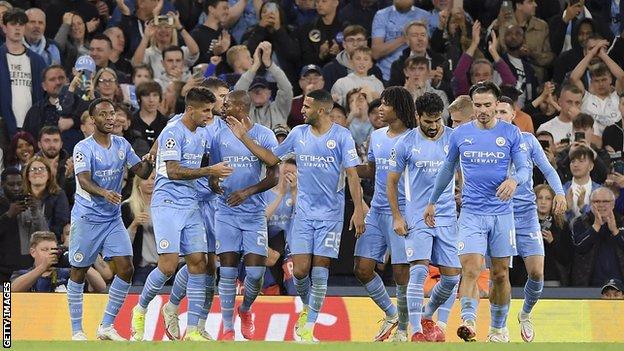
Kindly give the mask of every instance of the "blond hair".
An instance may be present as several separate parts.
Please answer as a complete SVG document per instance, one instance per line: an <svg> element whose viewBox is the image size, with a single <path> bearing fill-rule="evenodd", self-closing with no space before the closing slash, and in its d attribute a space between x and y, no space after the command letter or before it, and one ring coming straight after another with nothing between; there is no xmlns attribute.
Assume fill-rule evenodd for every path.
<svg viewBox="0 0 624 351"><path fill-rule="evenodd" d="M226 61L228 65L232 68L234 68L234 63L238 58L241 53L245 51L249 52L249 49L244 45L236 45L234 46L233 46L227 51L226 56Z"/></svg>
<svg viewBox="0 0 624 351"><path fill-rule="evenodd" d="M473 116L473 103L471 98L467 95L459 95L448 107L448 112L450 113L455 112L459 112L467 116Z"/></svg>
<svg viewBox="0 0 624 351"><path fill-rule="evenodd" d="M48 231L36 231L31 235L29 245L30 248L34 248L40 243L46 241L53 241L56 243L57 241L55 233Z"/></svg>

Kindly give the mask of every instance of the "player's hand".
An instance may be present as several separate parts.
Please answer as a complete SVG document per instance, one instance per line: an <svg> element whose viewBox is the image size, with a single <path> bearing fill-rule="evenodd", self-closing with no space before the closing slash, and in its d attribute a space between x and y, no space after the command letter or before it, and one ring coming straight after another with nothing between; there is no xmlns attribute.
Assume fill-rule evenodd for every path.
<svg viewBox="0 0 624 351"><path fill-rule="evenodd" d="M433 204L428 204L425 209L424 213L423 214L424 221L426 225L432 228L435 227L435 205Z"/></svg>
<svg viewBox="0 0 624 351"><path fill-rule="evenodd" d="M244 189L231 193L227 200L227 202L228 206L233 207L237 206L243 203L251 194L250 194Z"/></svg>
<svg viewBox="0 0 624 351"><path fill-rule="evenodd" d="M402 216L400 216L396 218L393 218L393 229L396 234L400 236L406 236L408 233L408 228L407 224Z"/></svg>
<svg viewBox="0 0 624 351"><path fill-rule="evenodd" d="M142 161L145 161L151 163L153 165L155 162L155 155L149 152L142 157Z"/></svg>
<svg viewBox="0 0 624 351"><path fill-rule="evenodd" d="M554 238L551 231L547 230L542 230L542 236L544 240L545 241L549 244L551 244L554 240Z"/></svg>
<svg viewBox="0 0 624 351"><path fill-rule="evenodd" d="M229 166L227 162L221 162L212 166L206 167L208 170L208 176L212 176L220 178L224 178L232 174L233 172L233 168Z"/></svg>
<svg viewBox="0 0 624 351"><path fill-rule="evenodd" d="M243 123L234 117L232 116L227 116L226 119L226 123L232 132L239 140L243 138L243 137L247 132L247 131Z"/></svg>
<svg viewBox="0 0 624 351"><path fill-rule="evenodd" d="M213 192L217 194L222 195L224 194L224 192L220 185L220 179L217 177L210 177L209 180L209 185Z"/></svg>
<svg viewBox="0 0 624 351"><path fill-rule="evenodd" d="M509 179L505 180L497 189L497 191L496 195L500 200L504 201L508 201L512 198L517 186L517 182L513 179Z"/></svg>
<svg viewBox="0 0 624 351"><path fill-rule="evenodd" d="M565 196L561 194L555 195L555 196L553 200L553 205L552 209L554 214L556 215L560 215L564 214L567 209L567 200Z"/></svg>
<svg viewBox="0 0 624 351"><path fill-rule="evenodd" d="M349 230L352 230L355 226L355 237L358 238L365 232L365 229L364 216L361 210L356 209L354 212L350 222Z"/></svg>
<svg viewBox="0 0 624 351"><path fill-rule="evenodd" d="M107 190L104 196L104 197L107 201L113 204L118 205L121 203L122 198L121 194L118 193L111 190Z"/></svg>

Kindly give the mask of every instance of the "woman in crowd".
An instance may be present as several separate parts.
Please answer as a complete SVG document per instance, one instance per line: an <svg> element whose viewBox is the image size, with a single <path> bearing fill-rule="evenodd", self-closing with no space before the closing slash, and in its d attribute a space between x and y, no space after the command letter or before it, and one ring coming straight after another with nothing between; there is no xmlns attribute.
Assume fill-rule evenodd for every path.
<svg viewBox="0 0 624 351"><path fill-rule="evenodd" d="M117 74L113 69L109 68L101 68L95 75L93 80L94 92L95 92L93 98L107 98L111 100L116 103L122 102L122 98L121 91L119 87Z"/></svg>
<svg viewBox="0 0 624 351"><path fill-rule="evenodd" d="M19 170L22 170L31 157L37 152L37 149L35 140L31 134L27 132L22 131L16 133L11 140L7 154L5 158L5 168L10 167L15 167Z"/></svg>
<svg viewBox="0 0 624 351"><path fill-rule="evenodd" d="M27 196L32 208L36 206L43 211L46 220L50 231L54 232L59 242L62 242L63 227L70 222L70 212L68 200L64 190L59 187L55 179L52 175L52 170L47 160L40 156L33 156L26 164L23 171L24 191Z"/></svg>
<svg viewBox="0 0 624 351"><path fill-rule="evenodd" d="M78 57L84 55L89 55L89 50L87 38L87 27L85 21L78 13L72 12L66 12L63 16L61 25L54 39L59 46L61 57L61 61L67 72L72 72L73 65Z"/></svg>

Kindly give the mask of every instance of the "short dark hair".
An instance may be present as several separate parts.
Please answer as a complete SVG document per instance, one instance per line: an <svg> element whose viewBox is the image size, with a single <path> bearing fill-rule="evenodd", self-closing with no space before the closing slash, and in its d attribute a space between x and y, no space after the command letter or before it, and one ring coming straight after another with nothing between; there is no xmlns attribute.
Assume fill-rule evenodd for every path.
<svg viewBox="0 0 624 351"><path fill-rule="evenodd" d="M97 106L103 103L108 103L112 105L114 107L115 105L111 99L105 98L97 98L91 102L88 109L89 113L89 115L93 117L94 115L95 110Z"/></svg>
<svg viewBox="0 0 624 351"><path fill-rule="evenodd" d="M517 6L517 5L521 4L520 5L524 3L527 0L512 0L511 5L512 3L512 7L514 11L516 10Z"/></svg>
<svg viewBox="0 0 624 351"><path fill-rule="evenodd" d="M471 86L469 93L470 97L474 99L474 94L478 94L491 93L497 100L500 98L501 94L499 87L494 83L490 81L485 81L483 82L479 82Z"/></svg>
<svg viewBox="0 0 624 351"><path fill-rule="evenodd" d="M42 72L42 79L45 80L47 73L51 71L51 70L58 69L62 70L65 73L64 67L62 65L58 64L52 64L54 65L47 66Z"/></svg>
<svg viewBox="0 0 624 351"><path fill-rule="evenodd" d="M424 114L433 115L438 114L443 112L444 108L444 104L440 96L434 93L426 92L415 100L415 105L416 111L420 117Z"/></svg>
<svg viewBox="0 0 624 351"><path fill-rule="evenodd" d="M61 135L61 132L58 126L52 125L48 125L50 126L44 126L40 131L38 136L38 140L42 140L41 139L43 135Z"/></svg>
<svg viewBox="0 0 624 351"><path fill-rule="evenodd" d="M585 158L589 160L593 163L595 158L594 153L590 148L584 145L580 145L572 151L571 151L569 155L569 159L570 161L579 160Z"/></svg>
<svg viewBox="0 0 624 351"><path fill-rule="evenodd" d="M512 100L514 104L517 103L519 96L523 94L524 93L515 87L516 86L510 85L506 85L506 84L500 86L501 95L507 97Z"/></svg>
<svg viewBox="0 0 624 351"><path fill-rule="evenodd" d="M99 33L101 34L97 34L92 37L90 42L94 40L102 40L107 42L110 49L111 48L112 50L112 43L111 39L107 36L103 34Z"/></svg>
<svg viewBox="0 0 624 351"><path fill-rule="evenodd" d="M215 103L216 101L215 95L208 89L203 87L192 87L188 92L185 98L185 103L188 105L196 106L200 104L207 103Z"/></svg>
<svg viewBox="0 0 624 351"><path fill-rule="evenodd" d="M343 37L345 38L358 35L360 34L364 36L365 37L367 37L367 32L365 28L363 26L355 24L356 25L350 25L346 27L343 31Z"/></svg>
<svg viewBox="0 0 624 351"><path fill-rule="evenodd" d="M28 16L26 15L25 11L20 8L14 7L14 8L7 10L3 15L2 19L5 26L10 23L23 24L25 24L29 22Z"/></svg>
<svg viewBox="0 0 624 351"><path fill-rule="evenodd" d="M331 110L330 111L334 109L338 109L345 117L347 116L346 109L341 105L335 102L334 102Z"/></svg>
<svg viewBox="0 0 624 351"><path fill-rule="evenodd" d="M379 98L372 100L369 105L368 112L368 114L372 113L372 111L376 108L378 108L381 104L381 99Z"/></svg>
<svg viewBox="0 0 624 351"><path fill-rule="evenodd" d="M566 83L562 85L558 96L561 97L562 94L567 91L572 93L575 94L583 94L583 91L577 86L574 84Z"/></svg>
<svg viewBox="0 0 624 351"><path fill-rule="evenodd" d="M535 138L542 136L546 136L554 140L554 138L553 134L545 130L544 130L537 132L535 136L537 137Z"/></svg>
<svg viewBox="0 0 624 351"><path fill-rule="evenodd" d="M380 96L380 101L386 105L392 106L397 116L407 128L412 128L416 127L415 108L413 97L409 91L403 87L397 86L392 86L383 90Z"/></svg>
<svg viewBox="0 0 624 351"><path fill-rule="evenodd" d="M133 66L132 72L131 79L134 79L139 70L146 70L149 72L152 79L154 78L154 74L153 70L151 66L147 64L138 64L140 65Z"/></svg>
<svg viewBox="0 0 624 351"><path fill-rule="evenodd" d="M213 77L208 77L201 82L200 86L208 89L213 90L220 88L224 88L229 90L229 88L228 84L224 81L220 79Z"/></svg>
<svg viewBox="0 0 624 351"><path fill-rule="evenodd" d="M208 14L209 12L209 7L217 7L218 3L224 1L224 2L228 2L228 0L204 0L204 4L203 8L205 13Z"/></svg>
<svg viewBox="0 0 624 351"><path fill-rule="evenodd" d="M513 107L515 107L515 103L510 97L506 96L501 96L498 100L499 103L506 103Z"/></svg>
<svg viewBox="0 0 624 351"><path fill-rule="evenodd" d="M426 57L422 56L411 56L404 61L404 68L408 68L412 66L424 65L428 67L429 69L430 61Z"/></svg>
<svg viewBox="0 0 624 351"><path fill-rule="evenodd" d="M592 116L586 113L580 113L573 119L572 123L574 129L585 129L590 128L594 126L594 120Z"/></svg>
<svg viewBox="0 0 624 351"><path fill-rule="evenodd" d="M18 169L15 167L6 167L2 172L0 176L0 181L3 185L9 176L12 175L17 175L22 176L22 174L19 169Z"/></svg>
<svg viewBox="0 0 624 351"><path fill-rule="evenodd" d="M333 106L334 101L333 100L332 95L328 92L322 89L318 89L313 91L306 95L306 97L308 97L312 98L315 102L320 104L327 108L326 112L330 112L332 108L329 106Z"/></svg>
<svg viewBox="0 0 624 351"><path fill-rule="evenodd" d="M183 55L181 56L184 57L184 53L182 49L179 46L173 45L168 47L164 50L163 49L162 56L163 60L164 60L167 53L170 52L179 52Z"/></svg>
<svg viewBox="0 0 624 351"><path fill-rule="evenodd" d="M152 93L158 93L158 94L162 101L162 88L158 82L154 81L146 81L148 82L143 82L139 84L136 88L136 96L140 104L140 102L142 97L148 96Z"/></svg>
<svg viewBox="0 0 624 351"><path fill-rule="evenodd" d="M610 76L611 74L609 68L602 62L592 66L589 68L589 72L590 78L593 78L605 76Z"/></svg>

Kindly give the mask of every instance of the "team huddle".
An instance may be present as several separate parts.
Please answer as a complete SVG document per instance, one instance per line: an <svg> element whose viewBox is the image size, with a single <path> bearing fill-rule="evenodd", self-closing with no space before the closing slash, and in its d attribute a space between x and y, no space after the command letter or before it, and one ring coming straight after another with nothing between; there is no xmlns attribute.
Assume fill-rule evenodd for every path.
<svg viewBox="0 0 624 351"><path fill-rule="evenodd" d="M112 135L115 111L110 100L97 98L88 108L96 127L94 135L77 144L73 156L78 183L72 215L70 241L71 276L67 288L73 340L87 340L82 327L82 301L86 271L100 254L114 263L116 274L109 290L109 299L96 337L102 340L124 340L112 325L132 285L132 246L119 214L124 167L143 179L157 171L151 209L159 259L157 268L149 274L136 306L132 309L131 340L143 340L147 306L175 273L170 299L161 309L169 340L212 340L205 327L216 289L219 293L223 326L222 340L235 340L234 317L239 314L243 338L253 340L255 329L251 308L263 285L268 249L265 191L277 185L280 163L295 162L297 171L295 214L286 240L292 260L295 288L304 305L293 331L296 341L315 342L314 327L326 295L331 259L338 257L343 223L346 184L355 205L350 225L356 231L355 274L385 316L374 341L443 342L446 338L446 326L451 308L459 293L462 323L456 333L464 341L476 341L477 279L487 265L492 285L490 294L491 322L486 340L493 342L509 342L509 333L506 326L510 303L509 269L511 256L522 255L528 272L523 308L518 316L522 339L530 343L535 337L530 313L542 293L544 253L531 177L534 164L539 168L555 191L554 213L563 213L566 203L561 183L535 137L520 130L497 113L497 105L502 99L499 88L491 82L476 83L470 90L476 118L454 129L444 126L442 99L429 92L416 99L403 87L388 87L381 95L380 117L388 125L371 133L366 165L361 163L350 131L331 121L332 95L320 89L306 94L302 110L306 124L294 128L280 144L271 130L249 120L250 98L246 91L228 91L227 85L211 77L187 93L185 112L172 118L149 153L140 159L123 138ZM397 289L397 305L393 304L380 276L375 271L376 264L384 261L389 252ZM439 268L441 275L425 305L423 288L431 264ZM366 214L359 178L375 178L374 196ZM183 337L178 324L178 306L185 295L188 300L187 326ZM237 281L241 259L245 269L243 302L235 309ZM461 210L458 217L455 199L455 177L461 178ZM219 280L215 288L216 256L219 263ZM176 272L181 255L187 264Z"/></svg>

